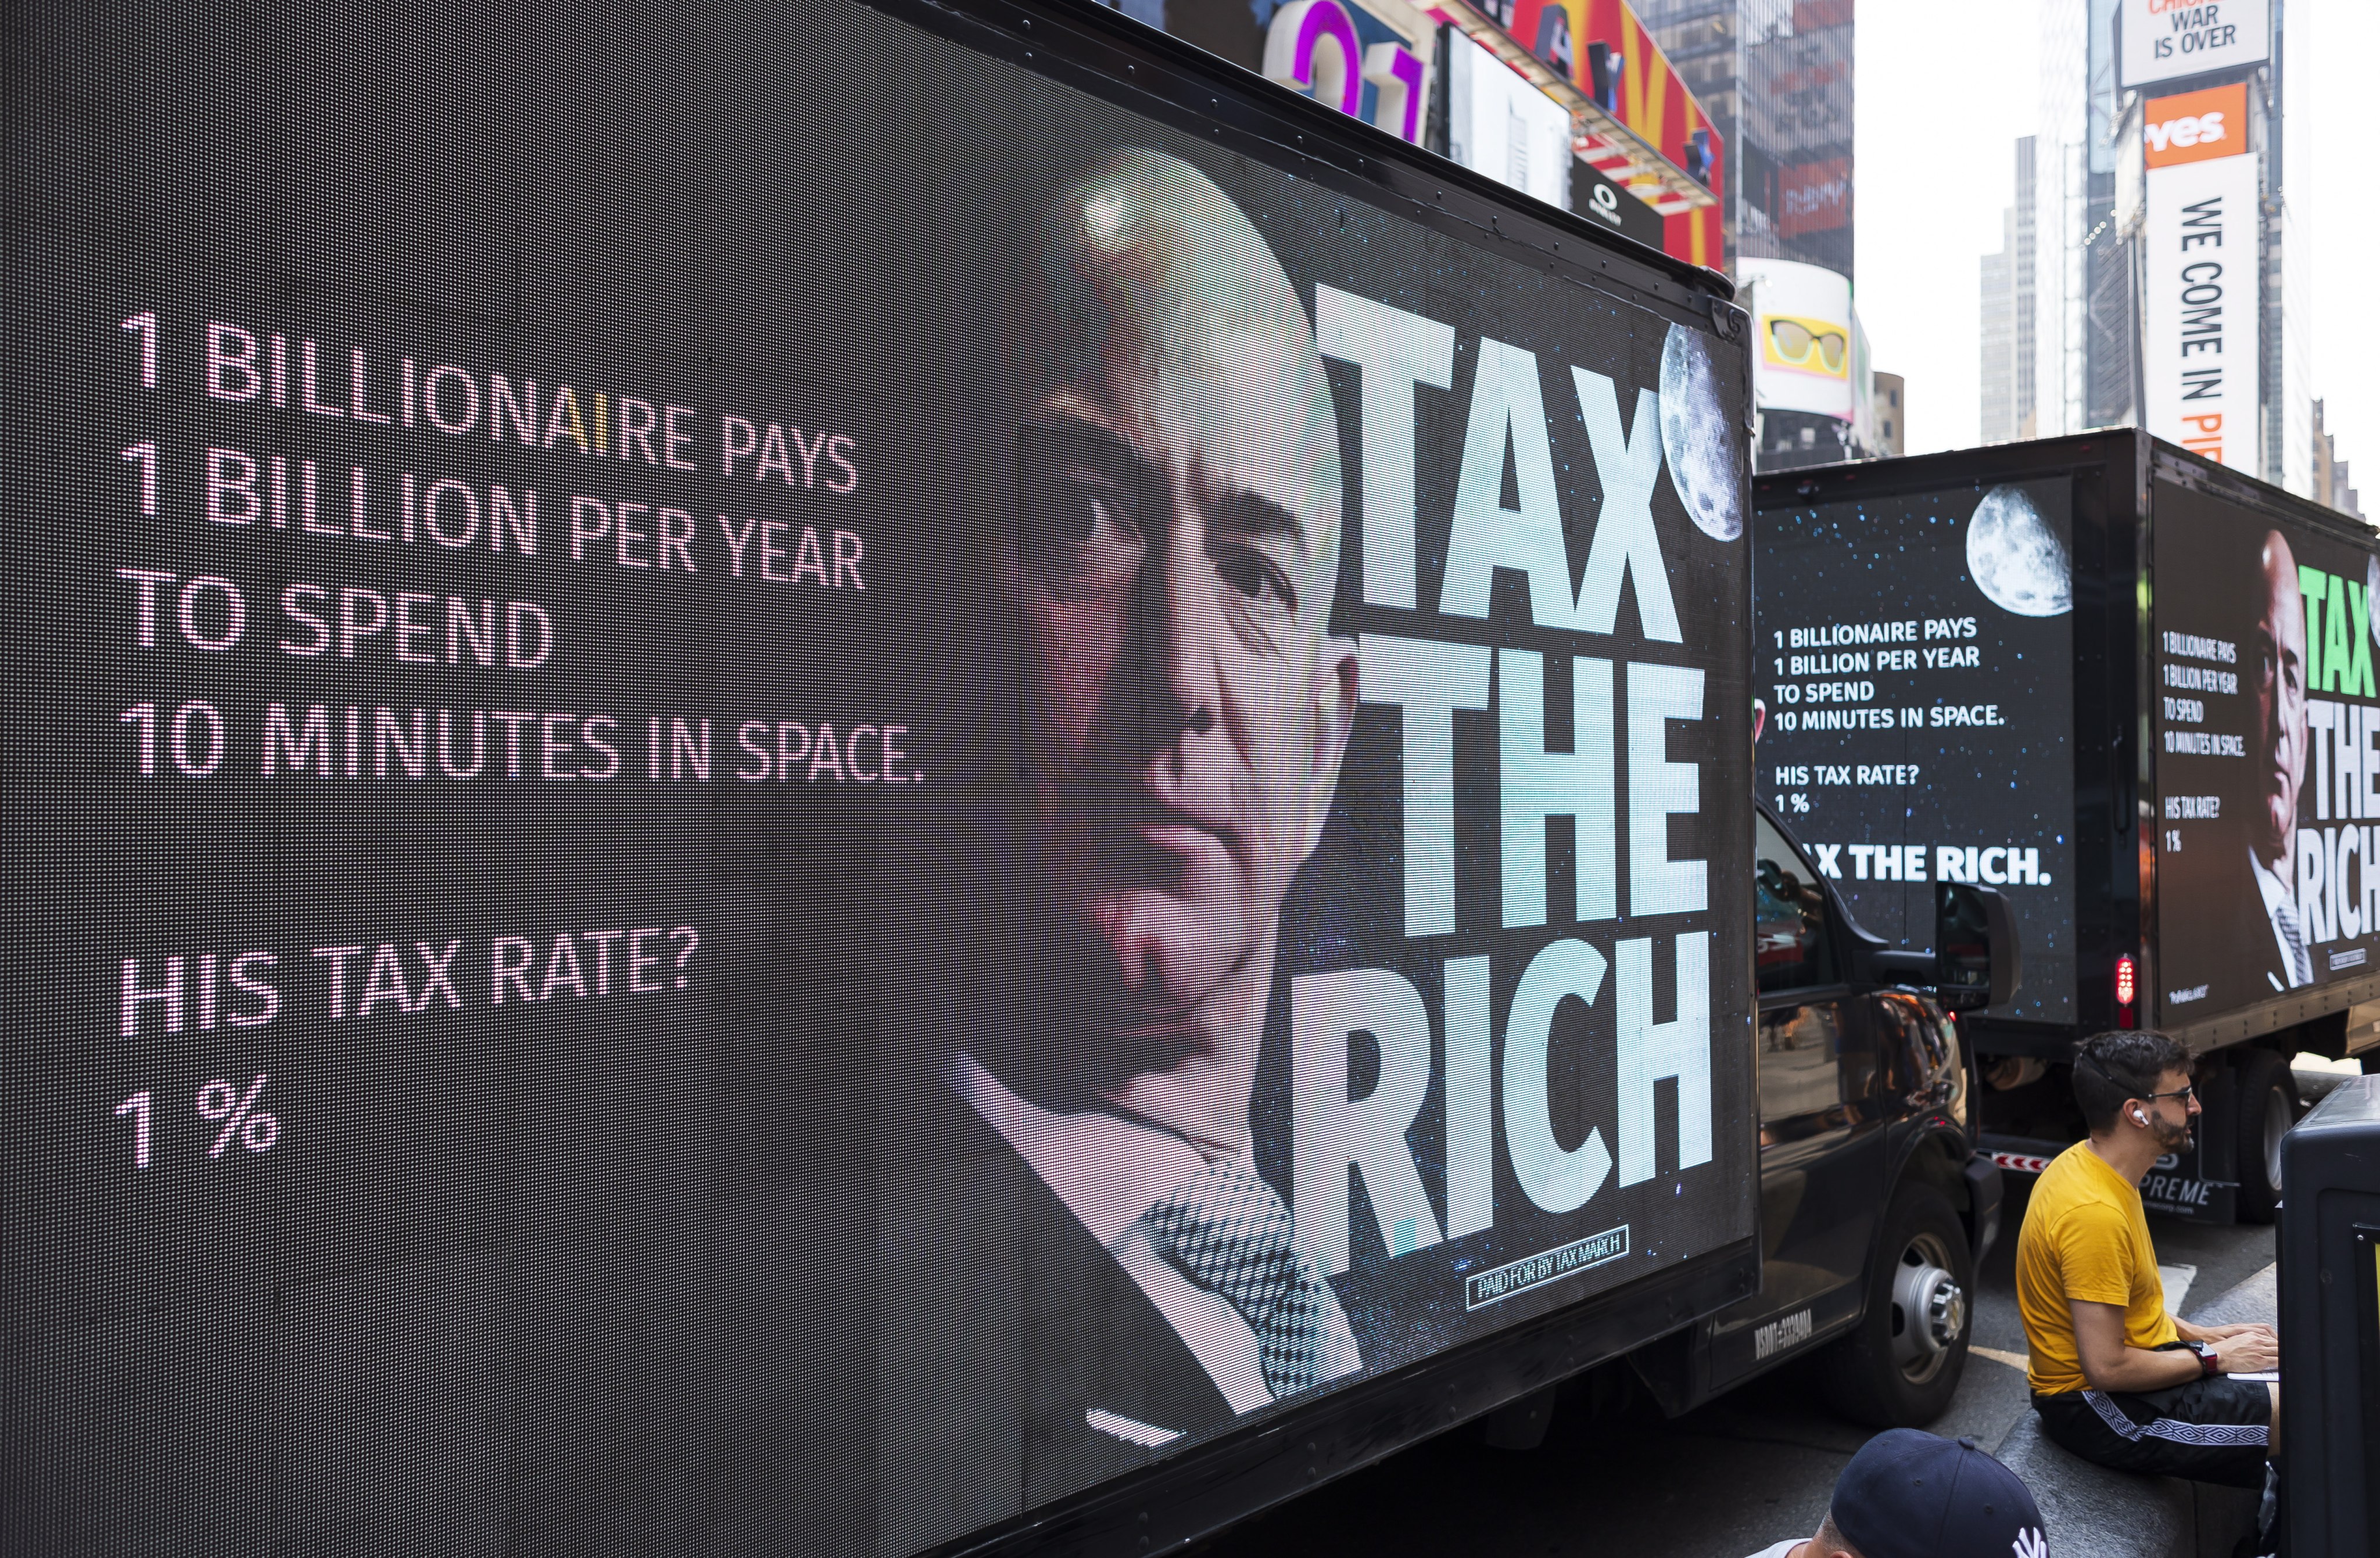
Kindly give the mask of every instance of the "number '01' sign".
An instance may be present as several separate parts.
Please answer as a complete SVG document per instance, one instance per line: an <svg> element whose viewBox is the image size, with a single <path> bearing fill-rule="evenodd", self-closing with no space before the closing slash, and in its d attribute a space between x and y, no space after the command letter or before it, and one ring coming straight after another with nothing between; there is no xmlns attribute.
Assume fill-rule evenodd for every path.
<svg viewBox="0 0 2380 1558"><path fill-rule="evenodd" d="M1268 79L1308 91L1318 101L1415 143L1421 139L1427 74L1424 60L1395 39L1366 43L1364 33L1390 30L1368 13L1334 0L1296 0L1277 11L1269 30L1263 71Z"/></svg>

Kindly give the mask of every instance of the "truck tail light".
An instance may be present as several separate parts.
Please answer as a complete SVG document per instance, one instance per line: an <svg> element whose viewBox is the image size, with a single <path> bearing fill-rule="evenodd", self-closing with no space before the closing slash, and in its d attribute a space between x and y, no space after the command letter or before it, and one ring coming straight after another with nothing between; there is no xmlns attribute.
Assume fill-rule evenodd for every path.
<svg viewBox="0 0 2380 1558"><path fill-rule="evenodd" d="M2137 992L2136 964L2131 955L2122 955L2118 959L2114 972L2114 993L2119 1010L2119 1026L2128 1029L2135 1026L2135 1002Z"/></svg>

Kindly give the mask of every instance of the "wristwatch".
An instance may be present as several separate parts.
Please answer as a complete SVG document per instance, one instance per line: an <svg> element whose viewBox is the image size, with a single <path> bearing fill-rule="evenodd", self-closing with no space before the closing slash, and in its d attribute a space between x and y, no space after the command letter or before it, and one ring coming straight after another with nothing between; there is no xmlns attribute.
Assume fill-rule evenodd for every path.
<svg viewBox="0 0 2380 1558"><path fill-rule="evenodd" d="M2184 1344L2199 1357L2202 1370L2202 1378L2212 1378L2219 1372L2219 1359L2215 1347L2209 1343L2194 1341Z"/></svg>

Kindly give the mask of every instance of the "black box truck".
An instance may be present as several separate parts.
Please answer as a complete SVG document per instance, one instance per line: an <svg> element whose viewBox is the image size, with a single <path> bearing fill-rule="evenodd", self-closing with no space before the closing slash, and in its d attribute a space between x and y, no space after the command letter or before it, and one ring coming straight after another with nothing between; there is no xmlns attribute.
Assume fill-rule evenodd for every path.
<svg viewBox="0 0 2380 1558"><path fill-rule="evenodd" d="M1930 935L1933 883L1995 885L2014 903L2025 955L2016 998L1961 1021L1985 1062L1984 1140L2004 1168L2033 1172L2082 1134L2066 1072L2077 1040L2106 1028L2156 1026L2197 1054L2204 1118L2192 1150L2160 1165L2142 1187L2150 1207L2181 1216L2269 1221L2279 1192L2279 1140L2297 1116L2291 1054L2368 1055L2380 1041L2380 864L2371 864L2380 815L2380 700L2372 668L2380 627L2380 548L2363 525L2143 433L2122 430L1761 477L1755 480L1757 754L1761 791L1803 838L1865 925L1913 944Z"/></svg>
<svg viewBox="0 0 2380 1558"><path fill-rule="evenodd" d="M1282 7L1291 90L1090 4L828 0L583 10L102 1L10 6L6 386L23 501L10 572L6 1214L0 1253L0 1547L94 1555L220 1546L227 1519L274 1548L407 1554L1162 1550L1743 1300L1760 1284L1745 320L1725 282L1439 160L1353 111L1428 79L1331 4Z"/></svg>

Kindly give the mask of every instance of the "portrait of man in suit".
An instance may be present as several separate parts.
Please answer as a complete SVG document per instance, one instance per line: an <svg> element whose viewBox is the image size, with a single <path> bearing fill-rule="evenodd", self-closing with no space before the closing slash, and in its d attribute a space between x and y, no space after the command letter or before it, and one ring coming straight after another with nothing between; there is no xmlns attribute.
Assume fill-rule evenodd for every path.
<svg viewBox="0 0 2380 1558"><path fill-rule="evenodd" d="M2254 765L2253 803L2246 820L2248 871L2240 912L2252 963L2264 971L2265 994L2314 984L2318 977L2311 948L2311 931L2298 900L2295 854L2300 804L2309 750L2306 685L2306 617L2296 561L2285 537L2277 528L2265 535L2259 555L2260 612L2244 657L2252 692L2255 719L2250 755Z"/></svg>
<svg viewBox="0 0 2380 1558"><path fill-rule="evenodd" d="M1220 186L1178 158L1131 149L1108 154L1066 184L1040 218L1010 340L1015 497L1013 531L994 549L1020 705L1000 886L1000 965L985 967L938 1065L952 1113L930 1152L941 1218L924 1241L965 1247L966 1322L946 1306L894 1361L965 1395L979 1475L1004 1483L1011 1463L1026 1504L1060 1494L1363 1368L1353 1328L1318 1264L1293 1236L1288 1205L1257 1172L1251 1112L1287 896L1322 836L1358 705L1357 644L1330 630L1341 550L1342 477L1337 414L1305 301L1273 249Z"/></svg>

